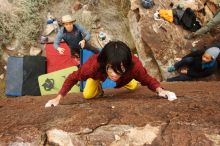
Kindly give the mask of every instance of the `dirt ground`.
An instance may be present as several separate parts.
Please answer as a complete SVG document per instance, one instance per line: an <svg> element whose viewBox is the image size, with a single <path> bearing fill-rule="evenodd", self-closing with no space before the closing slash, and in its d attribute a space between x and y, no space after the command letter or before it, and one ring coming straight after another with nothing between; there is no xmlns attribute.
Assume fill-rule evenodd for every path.
<svg viewBox="0 0 220 146"><path fill-rule="evenodd" d="M219 91L220 82L183 82L178 83L162 83L164 88L176 92L178 99L172 102L162 98L157 97L156 95L145 87L140 87L136 90L131 92L124 89L109 89L105 91L105 97L88 100L83 99L81 93L73 94L68 94L58 107L46 108L44 106L47 101L55 96L30 97L30 96L11 98L0 98L0 145L9 144L10 142L21 141L26 142L39 141L46 140L41 137L43 136L47 130L54 128L61 129L67 132L75 132L79 131L83 128L89 128L94 130L104 125L114 124L119 125L132 125L141 127L150 124L156 126L161 125L160 133L151 145L156 146L205 146L220 145L220 89ZM97 145L101 142L108 146L111 142L108 138L104 138L101 140L93 139L88 141L88 145Z"/></svg>

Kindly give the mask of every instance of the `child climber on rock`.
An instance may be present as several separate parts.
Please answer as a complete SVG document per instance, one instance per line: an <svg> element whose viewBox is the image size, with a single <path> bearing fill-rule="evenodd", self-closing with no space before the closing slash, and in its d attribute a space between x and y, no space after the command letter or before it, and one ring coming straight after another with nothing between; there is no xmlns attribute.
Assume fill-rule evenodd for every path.
<svg viewBox="0 0 220 146"><path fill-rule="evenodd" d="M139 82L144 86L146 86L154 92L158 93L159 96L166 97L170 100L177 99L174 93L163 89L158 81L154 78L149 75L138 58L133 55L132 54L129 47L124 43L120 41L112 41L105 45L100 54L96 54L90 57L87 62L84 63L80 69L71 73L65 81L57 97L47 102L46 107L57 106L59 102L78 81L83 80L87 80L86 85L83 92L83 98L90 99L96 97L103 92L101 86L101 82L108 78L116 82L116 87L114 88L119 88L124 87L130 90L133 90L137 88Z"/></svg>

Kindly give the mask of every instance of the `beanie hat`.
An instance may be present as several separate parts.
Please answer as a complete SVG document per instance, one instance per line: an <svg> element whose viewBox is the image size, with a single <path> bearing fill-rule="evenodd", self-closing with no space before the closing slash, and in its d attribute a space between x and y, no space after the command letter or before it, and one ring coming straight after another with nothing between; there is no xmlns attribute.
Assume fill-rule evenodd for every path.
<svg viewBox="0 0 220 146"><path fill-rule="evenodd" d="M212 56L213 59L216 59L218 56L220 52L220 49L217 47L212 47L208 49L204 52Z"/></svg>

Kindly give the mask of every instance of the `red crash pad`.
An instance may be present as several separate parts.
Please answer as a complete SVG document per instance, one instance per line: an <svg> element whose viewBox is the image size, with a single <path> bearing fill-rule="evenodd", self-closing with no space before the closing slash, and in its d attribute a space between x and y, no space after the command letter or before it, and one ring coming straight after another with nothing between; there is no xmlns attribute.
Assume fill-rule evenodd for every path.
<svg viewBox="0 0 220 146"><path fill-rule="evenodd" d="M77 59L73 56L71 56L71 52L70 49L66 43L60 43L60 47L65 48L64 54L59 54L59 53L53 46L53 44L45 44L46 55L47 61L47 73L53 72L56 71L73 66L75 66L79 65L80 61L81 60Z"/></svg>

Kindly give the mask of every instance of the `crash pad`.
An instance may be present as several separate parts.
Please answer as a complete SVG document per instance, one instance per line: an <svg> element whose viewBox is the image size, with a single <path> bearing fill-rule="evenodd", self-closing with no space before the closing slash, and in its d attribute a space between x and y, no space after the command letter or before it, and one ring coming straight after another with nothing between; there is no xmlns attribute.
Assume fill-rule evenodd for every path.
<svg viewBox="0 0 220 146"><path fill-rule="evenodd" d="M60 47L64 48L65 49L64 54L59 54L59 52L54 48L53 44L45 44L46 55L47 61L47 73L53 72L56 71L70 67L79 65L80 62L79 59L74 56L71 55L71 53L70 49L66 43L62 42L61 44L60 42Z"/></svg>
<svg viewBox="0 0 220 146"><path fill-rule="evenodd" d="M50 73L48 73L44 75L39 76L38 80L40 89L41 95L46 95L57 94L60 90L65 80L68 76L70 74L74 71L78 70L78 67L74 66L72 67L71 67L57 71ZM72 87L72 89L67 93L80 92L80 86L78 82L76 85Z"/></svg>

